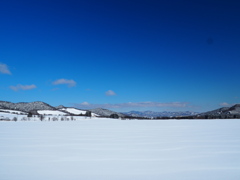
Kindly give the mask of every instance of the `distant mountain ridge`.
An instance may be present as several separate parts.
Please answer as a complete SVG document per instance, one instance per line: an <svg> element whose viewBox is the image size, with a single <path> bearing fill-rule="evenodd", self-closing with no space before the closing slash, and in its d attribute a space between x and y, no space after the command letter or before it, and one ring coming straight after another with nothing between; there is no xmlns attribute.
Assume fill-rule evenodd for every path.
<svg viewBox="0 0 240 180"><path fill-rule="evenodd" d="M197 116L202 117L203 117L207 119L210 118L240 118L240 104L236 104L233 106L229 107L225 107L217 109L212 111L207 111L209 112L202 113Z"/></svg>
<svg viewBox="0 0 240 180"><path fill-rule="evenodd" d="M56 109L60 109L67 108L65 106L61 105L55 107Z"/></svg>
<svg viewBox="0 0 240 180"><path fill-rule="evenodd" d="M191 116L199 114L200 113L188 111L173 112L165 111L161 112L149 111L131 111L129 112L124 112L122 113L129 116L138 117L145 117L150 118L154 117L152 118L159 117L169 117L186 116Z"/></svg>

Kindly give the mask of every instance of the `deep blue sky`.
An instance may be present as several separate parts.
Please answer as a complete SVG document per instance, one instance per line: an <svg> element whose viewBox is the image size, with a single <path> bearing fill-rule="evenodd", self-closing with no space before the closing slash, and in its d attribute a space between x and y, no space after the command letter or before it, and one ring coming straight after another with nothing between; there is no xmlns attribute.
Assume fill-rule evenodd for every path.
<svg viewBox="0 0 240 180"><path fill-rule="evenodd" d="M195 1L185 0L160 0L156 1L126 0L115 1L111 0L86 0L82 1L72 0L22 1L0 0L0 76L1 80L0 89L0 99L5 101L18 102L44 101L55 106L61 104L68 106L76 105L81 108L88 108L100 106L117 111L139 110L172 111L190 110L200 112L240 102L240 76L239 72L240 66L240 1L206 0Z"/></svg>

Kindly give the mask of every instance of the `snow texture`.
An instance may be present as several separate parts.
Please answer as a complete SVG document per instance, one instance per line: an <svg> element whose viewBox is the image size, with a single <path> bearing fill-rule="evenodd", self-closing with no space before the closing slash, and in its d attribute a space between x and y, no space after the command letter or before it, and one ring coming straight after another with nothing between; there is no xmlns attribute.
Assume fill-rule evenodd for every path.
<svg viewBox="0 0 240 180"><path fill-rule="evenodd" d="M135 120L89 119L88 120L70 121L22 121L12 122L0 121L0 180L41 180L45 179L58 180L77 180L81 179L86 180L157 180L161 179L174 180L225 180L227 179L236 180L240 179L240 120L166 120L162 121L150 120Z"/></svg>
<svg viewBox="0 0 240 180"><path fill-rule="evenodd" d="M75 108L61 108L63 109L59 109L61 110L69 112L69 113L77 115L82 114L84 114L88 111L84 110L80 110Z"/></svg>
<svg viewBox="0 0 240 180"><path fill-rule="evenodd" d="M13 118L17 118L17 120L21 120L28 117L26 116L28 115L11 114L13 113L4 112L0 112L0 120L13 120Z"/></svg>
<svg viewBox="0 0 240 180"><path fill-rule="evenodd" d="M63 108L59 110L65 111L71 114L78 115L83 114L81 115L85 115L87 111L88 110L82 110L74 108ZM98 116L99 116L99 115L95 113L91 113L91 115L95 117Z"/></svg>
<svg viewBox="0 0 240 180"><path fill-rule="evenodd" d="M45 115L43 114L50 115L66 115L68 114L57 110L53 111L55 110L38 110L37 112L40 114Z"/></svg>
<svg viewBox="0 0 240 180"><path fill-rule="evenodd" d="M1 111L6 112L18 114L28 114L26 112L13 110L5 109L0 109L0 112L3 112Z"/></svg>

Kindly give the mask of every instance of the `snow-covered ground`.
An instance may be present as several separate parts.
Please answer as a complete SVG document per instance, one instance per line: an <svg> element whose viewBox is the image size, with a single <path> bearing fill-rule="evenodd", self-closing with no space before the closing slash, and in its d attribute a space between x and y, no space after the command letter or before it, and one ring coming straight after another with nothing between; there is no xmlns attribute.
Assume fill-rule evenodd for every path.
<svg viewBox="0 0 240 180"><path fill-rule="evenodd" d="M61 110L67 111L67 112L78 115L80 114L84 114L88 111L81 110L74 108L63 108L59 110Z"/></svg>
<svg viewBox="0 0 240 180"><path fill-rule="evenodd" d="M44 115L42 114L51 115L64 115L68 114L57 110L39 110L37 111L38 113Z"/></svg>
<svg viewBox="0 0 240 180"><path fill-rule="evenodd" d="M19 120L27 117L27 115L23 115L15 114L4 112L0 112L0 119L6 119L13 120L14 117L15 119L15 117Z"/></svg>
<svg viewBox="0 0 240 180"><path fill-rule="evenodd" d="M59 111L52 111L44 110L42 111L38 111L38 113L43 115L43 117L42 121L65 121L76 120L91 119L90 117L80 116L67 116L66 113ZM15 114L4 112L0 112L0 121L3 120L9 120L13 121L15 117L17 121L41 121L39 116L38 115L34 115L31 117L27 117L27 114L23 115Z"/></svg>
<svg viewBox="0 0 240 180"><path fill-rule="evenodd" d="M0 111L9 112L9 113L22 114L28 114L26 112L14 110L2 109L0 109Z"/></svg>
<svg viewBox="0 0 240 180"><path fill-rule="evenodd" d="M74 108L63 108L59 110L61 110L66 111L72 114L76 115L80 115L80 114L84 115L87 111L83 110L81 110ZM91 113L93 117L94 115L95 117L98 116L100 116L94 113Z"/></svg>
<svg viewBox="0 0 240 180"><path fill-rule="evenodd" d="M92 119L73 121L22 121L12 122L0 121L0 180L41 180L45 179L58 180L158 180L236 180L240 179L240 120L132 120Z"/></svg>

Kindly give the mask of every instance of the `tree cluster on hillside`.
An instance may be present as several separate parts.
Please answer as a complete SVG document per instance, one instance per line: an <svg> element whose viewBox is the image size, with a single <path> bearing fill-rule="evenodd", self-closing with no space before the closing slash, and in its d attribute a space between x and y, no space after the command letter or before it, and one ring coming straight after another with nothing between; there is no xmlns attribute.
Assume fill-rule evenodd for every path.
<svg viewBox="0 0 240 180"><path fill-rule="evenodd" d="M161 120L168 119L240 119L240 115L229 115L231 116L223 115L216 116L212 115L201 115L203 116L198 115L196 116L190 116L174 117L162 117L152 118L158 120L159 120L163 119Z"/></svg>

